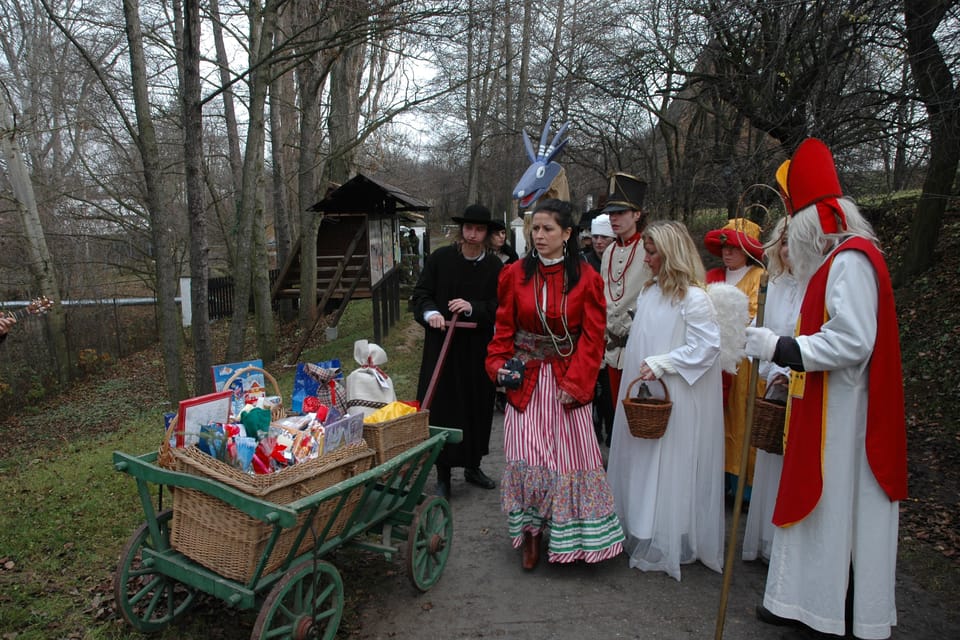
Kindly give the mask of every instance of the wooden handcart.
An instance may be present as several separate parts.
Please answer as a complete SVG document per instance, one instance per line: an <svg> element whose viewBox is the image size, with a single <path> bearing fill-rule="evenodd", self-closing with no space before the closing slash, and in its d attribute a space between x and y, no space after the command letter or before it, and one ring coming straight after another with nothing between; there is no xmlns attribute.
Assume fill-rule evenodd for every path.
<svg viewBox="0 0 960 640"><path fill-rule="evenodd" d="M157 463L157 452L137 456L114 452L114 468L135 478L145 520L122 549L114 584L115 603L124 618L140 632L159 632L188 612L200 591L217 597L237 608L259 610L251 638L257 640L272 638L335 638L344 608L343 582L338 570L323 557L337 547L354 546L384 554L388 561L404 547L407 573L414 586L425 592L439 580L449 555L453 528L451 509L446 499L422 493L430 472L445 443L461 441L460 430L430 427L430 435L425 441L368 470L285 505L259 499L216 480L164 468ZM174 549L171 543L172 510L158 511L153 502L152 484L200 493L227 504L241 515L265 523L269 533L248 579L229 578ZM294 533L293 543L278 547L278 542ZM275 563L277 548L289 548ZM274 570L266 570L270 564L279 564Z"/></svg>

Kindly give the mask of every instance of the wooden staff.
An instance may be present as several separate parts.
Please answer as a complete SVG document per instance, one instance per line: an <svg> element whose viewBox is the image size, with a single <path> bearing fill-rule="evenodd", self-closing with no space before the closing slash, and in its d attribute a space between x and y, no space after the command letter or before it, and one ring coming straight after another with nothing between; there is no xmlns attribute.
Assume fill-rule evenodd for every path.
<svg viewBox="0 0 960 640"><path fill-rule="evenodd" d="M738 539L738 531L744 490L747 479L747 471L757 385L759 372L757 359L751 358L749 364L749 382L744 431L739 470L739 478L733 506L733 516L725 558L720 602L715 631L715 640L722 640L729 591L733 570L733 566ZM757 327L763 327L764 312L768 281L768 275L765 270L761 277L758 290L756 322Z"/></svg>
<svg viewBox="0 0 960 640"><path fill-rule="evenodd" d="M444 365L448 350L454 333L456 328L477 328L477 322L458 322L459 312L453 314L451 321L445 324L446 335L428 387L421 405L421 410L426 410L430 408L435 391L438 379Z"/></svg>

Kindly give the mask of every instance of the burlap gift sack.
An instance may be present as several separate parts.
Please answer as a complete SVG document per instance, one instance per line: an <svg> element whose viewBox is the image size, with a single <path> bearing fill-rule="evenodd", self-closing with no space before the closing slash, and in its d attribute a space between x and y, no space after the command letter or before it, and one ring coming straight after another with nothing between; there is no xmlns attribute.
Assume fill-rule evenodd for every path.
<svg viewBox="0 0 960 640"><path fill-rule="evenodd" d="M346 381L347 407L350 414L361 414L365 416L397 399L392 381L381 367L388 360L386 352L379 346L366 340L357 340L354 345L354 357L359 367L348 375Z"/></svg>

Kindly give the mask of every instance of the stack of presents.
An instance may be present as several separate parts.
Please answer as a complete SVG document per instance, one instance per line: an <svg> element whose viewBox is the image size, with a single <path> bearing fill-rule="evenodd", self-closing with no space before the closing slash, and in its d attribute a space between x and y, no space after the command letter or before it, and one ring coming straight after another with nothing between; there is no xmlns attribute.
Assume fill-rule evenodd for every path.
<svg viewBox="0 0 960 640"><path fill-rule="evenodd" d="M278 384L258 360L214 366L212 372L216 392L182 401L177 413L166 414L166 432L157 462L163 467L215 480L251 495L278 504L289 504L379 465L429 437L428 413L419 411L418 403L397 401L391 379L383 369L388 357L380 346L361 339L354 344L354 358L358 366L345 377L339 360L298 364L289 409L285 405ZM258 558L271 534L271 526L239 512L204 492L178 488L175 492L170 542L176 550L231 579L247 580L255 573ZM296 535L282 536L264 570L280 564L296 540ZM339 531L336 522L328 535ZM328 517L321 509L316 518ZM313 542L302 539L304 548Z"/></svg>

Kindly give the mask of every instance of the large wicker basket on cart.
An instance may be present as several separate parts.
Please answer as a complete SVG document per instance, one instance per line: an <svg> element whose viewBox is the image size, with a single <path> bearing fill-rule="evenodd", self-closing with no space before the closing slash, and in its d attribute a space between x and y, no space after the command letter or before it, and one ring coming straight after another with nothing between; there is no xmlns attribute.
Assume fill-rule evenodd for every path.
<svg viewBox="0 0 960 640"><path fill-rule="evenodd" d="M672 409L672 404L669 391L665 384L660 380L656 380L664 390L664 399L633 397L633 389L636 384L644 381L638 377L632 381L622 402L629 431L635 438L656 439L664 435Z"/></svg>

